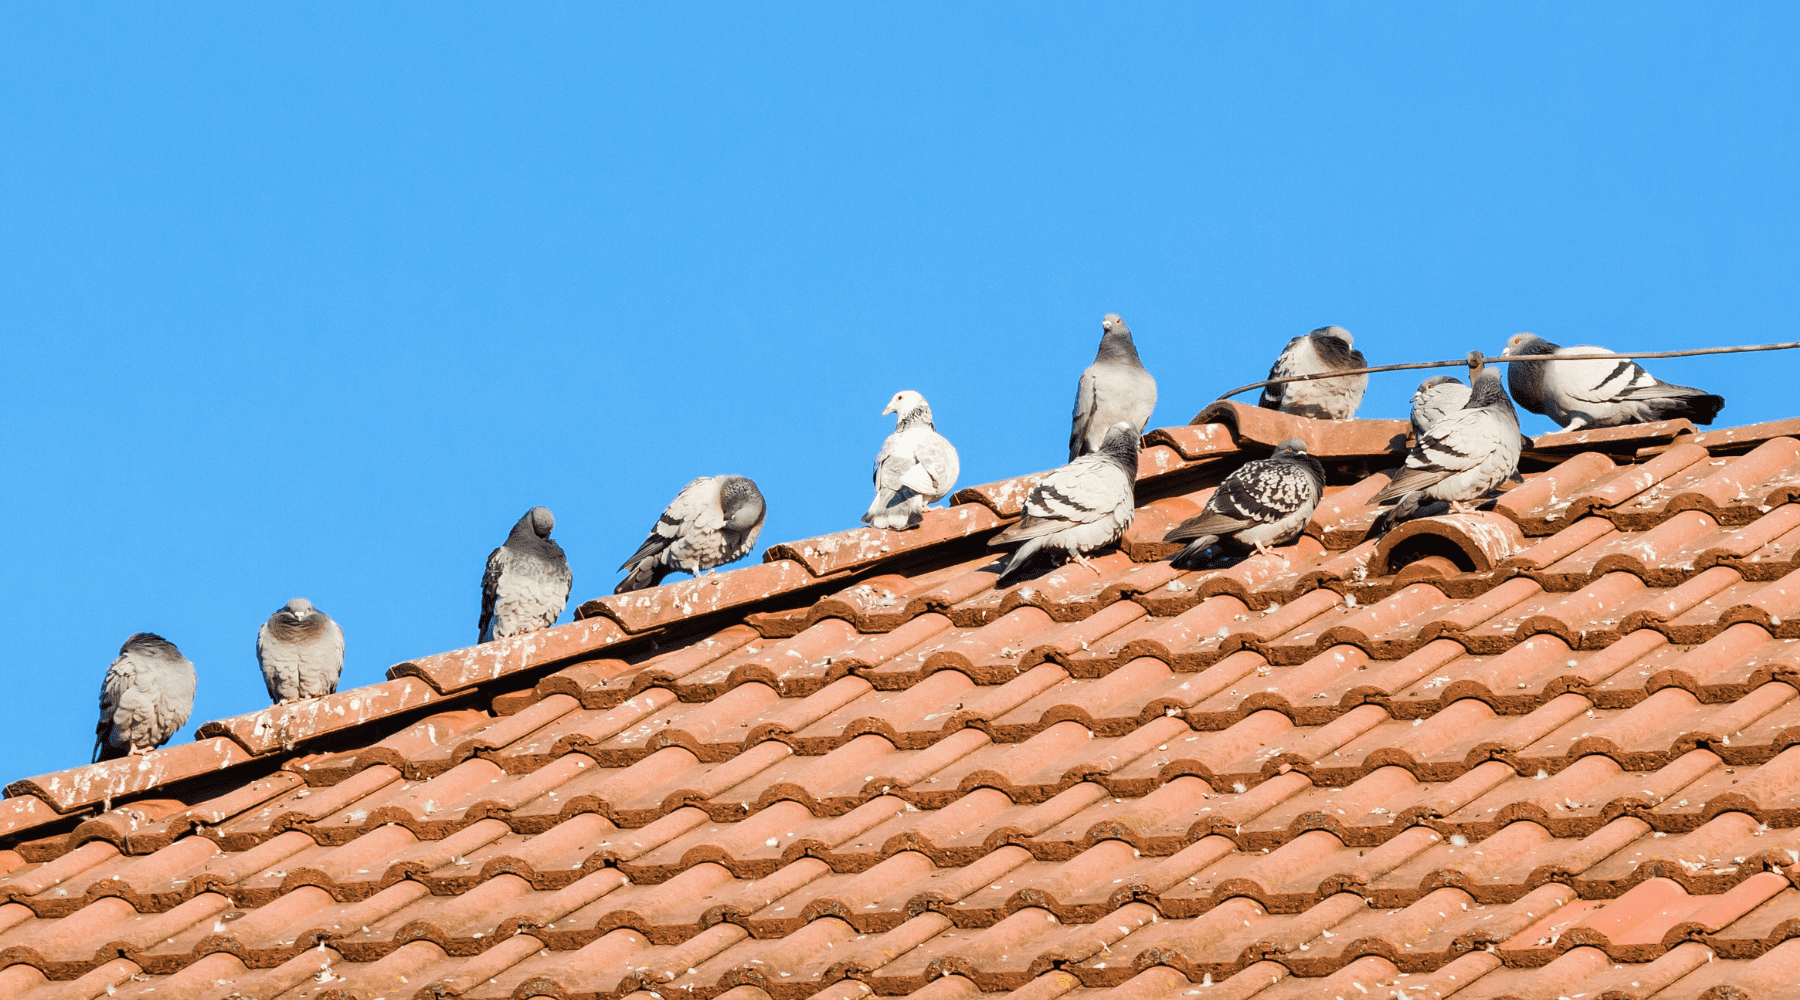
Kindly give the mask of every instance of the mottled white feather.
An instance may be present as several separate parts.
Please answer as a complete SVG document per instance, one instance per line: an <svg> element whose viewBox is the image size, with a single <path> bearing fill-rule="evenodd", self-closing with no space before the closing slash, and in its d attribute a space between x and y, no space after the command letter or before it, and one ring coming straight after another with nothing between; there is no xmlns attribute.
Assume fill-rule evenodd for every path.
<svg viewBox="0 0 1800 1000"><path fill-rule="evenodd" d="M1368 375L1351 376L1285 383L1265 387L1258 406L1301 416L1322 419L1347 419L1353 417L1366 390ZM1272 379L1367 367L1362 354L1354 350L1352 334L1340 326L1327 326L1290 340L1270 369L1268 378Z"/></svg>
<svg viewBox="0 0 1800 1000"><path fill-rule="evenodd" d="M678 569L695 575L742 558L751 551L764 523L767 504L754 482L744 476L703 476L690 481L669 504L640 548L620 567L629 573L615 590L615 594L658 585L667 574Z"/></svg>
<svg viewBox="0 0 1800 1000"><path fill-rule="evenodd" d="M921 524L924 508L951 492L959 474L959 457L953 445L936 430L929 405L921 394L907 389L896 394L883 412L897 414L896 430L886 438L874 464L875 497L861 520L873 527L903 531Z"/></svg>
<svg viewBox="0 0 1800 1000"><path fill-rule="evenodd" d="M1265 551L1269 546L1283 544L1298 536L1311 518L1322 497L1325 477L1323 466L1308 453L1304 440L1290 439L1282 442L1269 458L1247 462L1224 479L1198 515L1183 522L1165 536L1165 541L1186 541L1191 543L1172 560L1178 564L1189 563L1212 545L1225 540L1238 547Z"/></svg>

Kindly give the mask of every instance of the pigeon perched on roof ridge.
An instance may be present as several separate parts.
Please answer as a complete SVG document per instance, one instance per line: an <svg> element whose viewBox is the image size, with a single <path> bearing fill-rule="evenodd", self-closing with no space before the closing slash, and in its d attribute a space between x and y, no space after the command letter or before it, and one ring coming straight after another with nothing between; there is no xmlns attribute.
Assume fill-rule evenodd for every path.
<svg viewBox="0 0 1800 1000"><path fill-rule="evenodd" d="M878 529L905 530L919 526L925 507L951 492L961 469L955 447L935 428L929 404L921 394L911 389L896 393L882 414L897 414L896 429L885 439L874 463L875 496L862 521Z"/></svg>
<svg viewBox="0 0 1800 1000"><path fill-rule="evenodd" d="M619 568L629 573L615 590L615 595L658 585L669 572L680 570L696 575L742 558L752 550L766 517L766 502L754 482L742 475L700 476L686 484L662 513L643 544Z"/></svg>
<svg viewBox="0 0 1800 1000"><path fill-rule="evenodd" d="M338 623L314 607L308 599L296 597L290 600L261 626L258 633L257 656L270 698L277 705L335 693L343 667L345 646L343 633Z"/></svg>
<svg viewBox="0 0 1800 1000"><path fill-rule="evenodd" d="M137 632L126 639L104 677L99 701L100 719L96 726L96 743L91 760L98 762L146 753L164 745L185 725L191 714L197 683L195 668L173 643L154 633Z"/></svg>
<svg viewBox="0 0 1800 1000"><path fill-rule="evenodd" d="M1092 568L1085 555L1118 540L1133 519L1135 510L1134 490L1138 465L1139 433L1129 421L1118 421L1109 428L1099 450L1085 454L1051 472L1030 490L1024 502L1021 519L990 540L990 547L1021 543L1002 566L996 586L1003 586L1018 575L1040 550L1062 550L1081 566Z"/></svg>
<svg viewBox="0 0 1800 1000"><path fill-rule="evenodd" d="M1260 407L1317 419L1348 419L1354 416L1368 385L1368 374L1266 385L1258 403ZM1272 366L1267 377L1273 379L1367 367L1363 354L1353 349L1353 337L1346 329L1334 325L1316 329L1289 341Z"/></svg>
<svg viewBox="0 0 1800 1000"><path fill-rule="evenodd" d="M1471 394L1469 386L1453 376L1439 375L1424 380L1415 391L1411 401L1410 419L1414 441L1421 439L1429 428L1444 416L1465 406ZM1521 434L1521 450L1533 448L1534 444L1528 436Z"/></svg>
<svg viewBox="0 0 1800 1000"><path fill-rule="evenodd" d="M1108 313L1103 318L1103 334L1094 362L1081 373L1073 410L1069 452L1069 461L1099 450L1110 426L1118 422L1128 422L1141 435L1153 413L1157 397L1156 381L1140 361L1131 331L1118 314Z"/></svg>
<svg viewBox="0 0 1800 1000"><path fill-rule="evenodd" d="M1519 406L1548 417L1567 431L1684 418L1701 425L1710 424L1726 402L1723 397L1694 388L1660 381L1632 360L1590 360L1557 362L1521 361L1509 365L1508 385ZM1609 354L1616 353L1594 345L1559 346L1527 332L1509 338L1504 357Z"/></svg>
<svg viewBox="0 0 1800 1000"><path fill-rule="evenodd" d="M1376 504L1399 500L1394 510L1382 518L1382 526L1391 526L1413 515L1425 499L1447 501L1453 511L1468 513L1468 505L1515 473L1522 445L1517 416L1499 375L1478 352L1470 352L1471 396L1463 408L1444 415L1413 444L1400 471L1370 502Z"/></svg>
<svg viewBox="0 0 1800 1000"><path fill-rule="evenodd" d="M1172 561L1176 566L1190 564L1211 546L1223 540L1260 552L1295 539L1304 529L1321 501L1326 477L1321 463L1309 454L1304 440L1296 438L1283 441L1268 458L1249 461L1225 478L1209 498L1201 514L1184 521L1165 535L1165 542L1190 542Z"/></svg>
<svg viewBox="0 0 1800 1000"><path fill-rule="evenodd" d="M555 526L554 514L545 506L533 506L514 524L505 542L488 556L482 584L483 601L478 627L478 643L536 631L552 626L565 608L572 586L572 572L561 547L550 536Z"/></svg>

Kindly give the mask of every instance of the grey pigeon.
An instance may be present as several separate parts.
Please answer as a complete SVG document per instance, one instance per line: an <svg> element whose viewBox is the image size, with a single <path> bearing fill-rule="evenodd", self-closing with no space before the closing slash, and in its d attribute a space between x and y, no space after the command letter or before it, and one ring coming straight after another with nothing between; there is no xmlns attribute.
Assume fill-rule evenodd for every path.
<svg viewBox="0 0 1800 1000"><path fill-rule="evenodd" d="M1353 417L1366 390L1368 375L1361 375L1286 383L1266 387L1259 401L1261 407L1305 417L1339 420ZM1271 368L1267 378L1271 379L1366 367L1363 355L1352 348L1353 336L1343 327L1327 326L1290 340Z"/></svg>
<svg viewBox="0 0 1800 1000"><path fill-rule="evenodd" d="M92 759L96 762L145 753L162 746L179 731L191 715L197 680L194 667L172 643L154 633L140 632L128 637L105 675L100 696L100 718L96 728L96 742Z"/></svg>
<svg viewBox="0 0 1800 1000"><path fill-rule="evenodd" d="M273 614L259 629L257 647L258 659L270 698L278 705L335 693L343 667L345 646L343 633L339 625L304 598L293 598Z"/></svg>
<svg viewBox="0 0 1800 1000"><path fill-rule="evenodd" d="M554 528L554 516L548 508L536 505L528 510L512 528L506 541L489 555L482 583L483 602L478 627L478 642L485 643L503 637L533 632L551 626L564 609L572 587L572 574L561 547L549 537Z"/></svg>
<svg viewBox="0 0 1800 1000"><path fill-rule="evenodd" d="M1698 389L1661 382L1632 360L1594 360L1555 362L1530 361L1512 362L1508 376L1509 388L1520 406L1550 418L1568 431L1682 418L1709 425L1724 405L1724 398ZM1529 333L1519 333L1508 340L1504 356L1537 356L1613 354L1605 348L1588 345L1561 347Z"/></svg>
<svg viewBox="0 0 1800 1000"><path fill-rule="evenodd" d="M1472 394L1463 408L1449 413L1430 426L1412 447L1401 470L1371 501L1378 504L1399 500L1394 511L1383 519L1389 526L1413 515L1425 500L1447 501L1452 510L1467 514L1469 504L1514 474L1521 451L1522 440L1515 411L1498 374L1478 352L1470 352Z"/></svg>
<svg viewBox="0 0 1800 1000"><path fill-rule="evenodd" d="M954 446L935 429L929 404L919 392L904 390L896 393L882 414L897 414L896 430L887 437L875 461L874 474L875 498L861 520L876 528L904 530L919 526L924 508L951 492L959 473L959 458Z"/></svg>
<svg viewBox="0 0 1800 1000"><path fill-rule="evenodd" d="M996 584L1002 586L1018 575L1039 550L1062 550L1081 566L1092 568L1084 555L1117 541L1134 518L1134 489L1138 466L1139 431L1135 424L1121 420L1109 428L1098 451L1088 453L1053 471L1030 491L1024 502L1022 518L989 541L992 547L1022 542L1003 566Z"/></svg>
<svg viewBox="0 0 1800 1000"><path fill-rule="evenodd" d="M765 500L753 481L743 476L727 475L714 477L703 476L690 481L669 504L640 548L620 568L630 572L614 591L618 594L658 585L668 573L678 569L695 575L739 559L751 552L765 520Z"/></svg>
<svg viewBox="0 0 1800 1000"><path fill-rule="evenodd" d="M1073 410L1069 455L1071 462L1080 456L1098 451L1110 427L1117 422L1129 422L1140 436L1154 411L1157 397L1156 382L1140 361L1131 332L1120 316L1108 313L1103 319L1103 334L1095 361L1081 374Z"/></svg>
<svg viewBox="0 0 1800 1000"><path fill-rule="evenodd" d="M1297 438L1283 441L1268 458L1248 462L1226 477L1205 505L1202 513L1183 522L1165 536L1165 542L1187 541L1191 543L1171 561L1178 565L1189 565L1208 548L1223 539L1261 553L1296 538L1308 523L1322 498L1325 476L1323 466L1307 452L1305 442Z"/></svg>

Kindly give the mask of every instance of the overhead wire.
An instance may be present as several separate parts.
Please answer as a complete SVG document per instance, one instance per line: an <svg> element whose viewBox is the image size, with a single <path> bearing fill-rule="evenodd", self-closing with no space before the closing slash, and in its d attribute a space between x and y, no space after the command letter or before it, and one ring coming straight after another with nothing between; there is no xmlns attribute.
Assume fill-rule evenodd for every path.
<svg viewBox="0 0 1800 1000"><path fill-rule="evenodd" d="M1800 348L1800 341L1772 344L1706 348L1672 351L1566 355L1504 355L1491 357L1483 356L1481 360L1487 364L1503 364L1521 361L1567 361L1671 358L1704 355L1755 352ZM1282 377L1255 382L1230 390L1216 398L1221 401L1249 390L1286 383L1403 370L1470 366L1471 358L1453 360L1396 364Z"/></svg>

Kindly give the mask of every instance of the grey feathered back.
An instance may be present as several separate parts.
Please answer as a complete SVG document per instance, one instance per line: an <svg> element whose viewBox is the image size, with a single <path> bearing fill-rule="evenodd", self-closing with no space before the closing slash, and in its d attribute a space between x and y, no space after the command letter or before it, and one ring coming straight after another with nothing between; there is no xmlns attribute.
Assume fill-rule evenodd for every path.
<svg viewBox="0 0 1800 1000"><path fill-rule="evenodd" d="M191 714L198 680L193 666L171 642L153 633L143 632L129 636L103 678L93 760L97 762L128 756L134 749L144 753L162 746L183 727Z"/></svg>
<svg viewBox="0 0 1800 1000"><path fill-rule="evenodd" d="M620 568L629 574L614 590L623 593L658 585L668 573L677 570L698 574L744 557L753 548L766 516L766 502L753 480L740 476L700 477L689 482L664 511L643 544Z"/></svg>
<svg viewBox="0 0 1800 1000"><path fill-rule="evenodd" d="M343 633L339 625L304 598L293 598L269 617L258 631L257 656L271 701L278 704L335 693L343 667L345 646Z"/></svg>
<svg viewBox="0 0 1800 1000"><path fill-rule="evenodd" d="M1681 418L1709 425L1724 405L1724 398L1695 388L1662 382L1636 363L1625 358L1566 361L1549 361L1558 355L1611 354L1605 348L1589 345L1562 347L1529 333L1512 336L1503 354L1516 357L1542 357L1547 360L1511 362L1507 381L1519 406L1548 417L1568 431Z"/></svg>
<svg viewBox="0 0 1800 1000"><path fill-rule="evenodd" d="M990 540L991 547L1022 543L1002 567L997 585L1005 585L1018 575L1040 550L1061 550L1085 566L1085 554L1116 542L1134 518L1134 487L1137 475L1139 436L1132 424L1121 420L1109 428L1098 451L1088 453L1051 472L1027 494L1020 520Z"/></svg>
<svg viewBox="0 0 1800 1000"><path fill-rule="evenodd" d="M1069 455L1071 461L1100 447L1109 427L1120 421L1131 424L1140 436L1153 413L1157 397L1156 383L1139 358L1130 329L1118 314L1107 314L1103 319L1103 336L1094 362L1081 374L1073 411Z"/></svg>
<svg viewBox="0 0 1800 1000"><path fill-rule="evenodd" d="M533 506L514 524L505 543L490 554L483 577L481 614L478 624L478 642L533 632L553 625L564 609L572 587L572 572L561 547L549 537L554 528L555 517L547 507Z"/></svg>
<svg viewBox="0 0 1800 1000"><path fill-rule="evenodd" d="M1393 515L1382 522L1389 525L1405 519L1425 500L1440 500L1458 504L1475 500L1515 473L1523 444L1515 411L1498 372L1477 352L1471 352L1471 396L1463 408L1447 414L1427 429L1408 453L1404 466L1370 502L1400 501Z"/></svg>

